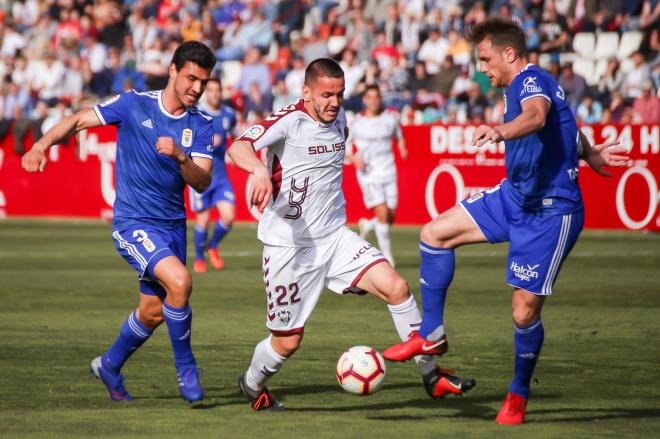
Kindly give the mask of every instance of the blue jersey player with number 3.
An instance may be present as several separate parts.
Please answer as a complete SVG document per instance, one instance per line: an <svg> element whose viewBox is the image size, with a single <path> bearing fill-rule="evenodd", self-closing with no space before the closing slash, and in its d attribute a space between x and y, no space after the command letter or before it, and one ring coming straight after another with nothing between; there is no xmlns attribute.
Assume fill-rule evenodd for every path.
<svg viewBox="0 0 660 439"><path fill-rule="evenodd" d="M545 298L550 295L561 266L577 239L583 225L584 211L578 180L578 153L598 172L607 175L602 169L603 165L621 166L627 164L627 157L617 154L623 151L610 142L592 147L580 131L565 99L564 92L551 75L527 61L525 55L526 45L524 32L511 21L494 18L481 23L470 30L469 37L476 46L482 71L488 76L494 87L506 87L504 124L493 127L482 125L474 131L473 144L480 146L488 142L505 141L507 179L495 187L465 200L430 222L422 229L420 247L421 259L420 280L424 313L420 331L412 334L407 341L389 348L382 354L387 360L402 361L420 354L444 354L448 350L443 315L445 296L454 274L454 249L463 245L484 242L510 242L507 264L507 283L514 288L512 300L514 328L515 362L514 378L496 421L501 424L523 424L530 388L530 380L544 340L541 310Z"/></svg>
<svg viewBox="0 0 660 439"><path fill-rule="evenodd" d="M132 91L118 95L90 109L83 110L64 119L45 134L22 159L22 166L29 172L43 171L46 165L45 151L51 146L72 133L100 125L113 125L117 127L117 152L115 170L116 191L112 234L117 251L139 274L140 298L138 308L128 316L114 344L104 354L91 361L91 372L106 385L111 400L132 400L131 394L125 388L121 368L131 354L143 344L164 320L167 326L173 350L181 396L188 402L201 401L203 397L196 362L191 349L191 334L192 312L188 303L191 292L191 276L186 267L186 216L183 193L186 182L200 192L210 185L212 166L212 121L196 109L195 104L203 93L216 61L212 51L202 43L192 41L184 43L175 51L169 70L169 80L165 90L143 93Z"/></svg>

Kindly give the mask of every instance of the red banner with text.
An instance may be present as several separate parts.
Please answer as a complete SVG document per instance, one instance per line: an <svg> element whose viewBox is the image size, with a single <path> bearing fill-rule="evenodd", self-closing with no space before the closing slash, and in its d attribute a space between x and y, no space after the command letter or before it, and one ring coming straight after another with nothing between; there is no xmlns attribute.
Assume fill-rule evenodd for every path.
<svg viewBox="0 0 660 439"><path fill-rule="evenodd" d="M28 174L20 168L20 157L12 147L10 135L0 145L0 216L39 216L111 218L115 193L114 188L115 128L102 127L80 133L77 143L52 148L49 152L49 165L44 173ZM475 126L426 125L403 127L410 155L407 160L397 159L399 182L399 203L396 224L422 224L466 197L497 184L505 177L504 144L490 144L478 149L469 144ZM585 227L593 229L640 229L660 231L659 189L660 175L660 127L656 125L594 125L581 128L595 142L618 140L629 149L632 162L628 168L611 169L612 177L601 177L582 162L579 179L586 207ZM345 166L344 187L349 222L355 222L361 217L369 214L364 205L353 167ZM248 175L229 164L228 172L237 195L237 220L254 220L245 198Z"/></svg>

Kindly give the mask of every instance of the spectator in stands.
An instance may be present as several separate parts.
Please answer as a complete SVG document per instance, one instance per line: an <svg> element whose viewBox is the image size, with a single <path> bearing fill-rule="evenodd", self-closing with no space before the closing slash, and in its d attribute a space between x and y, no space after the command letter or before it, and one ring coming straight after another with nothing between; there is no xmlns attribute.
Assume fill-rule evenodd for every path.
<svg viewBox="0 0 660 439"><path fill-rule="evenodd" d="M285 80L289 95L297 97L301 97L301 92L304 81L305 70L306 66L302 57L298 56L294 56L292 60L292 68L287 74Z"/></svg>
<svg viewBox="0 0 660 439"><path fill-rule="evenodd" d="M55 58L54 52L47 52L43 60L33 60L28 63L27 72L31 87L31 92L40 99L44 100L49 104L54 105L61 96L61 86L65 71L64 64Z"/></svg>
<svg viewBox="0 0 660 439"><path fill-rule="evenodd" d="M225 27L222 38L222 47L218 48L215 53L216 57L219 62L226 61L233 61L242 59L245 54L243 42L240 37L240 32L242 25L240 17L236 15L229 25Z"/></svg>
<svg viewBox="0 0 660 439"><path fill-rule="evenodd" d="M376 35L376 43L371 55L372 59L375 59L381 71L385 71L395 66L399 57L399 53L395 46L389 43L385 32L378 32Z"/></svg>
<svg viewBox="0 0 660 439"><path fill-rule="evenodd" d="M427 40L423 42L418 54L418 59L425 62L427 71L430 75L434 75L440 72L442 63L446 57L449 45L447 39L441 36L440 29L436 27L429 29L429 36Z"/></svg>
<svg viewBox="0 0 660 439"><path fill-rule="evenodd" d="M241 92L245 97L250 91L250 87L254 82L258 85L261 95L264 95L270 92L271 82L270 72L265 63L263 63L259 48L253 47L247 50L240 79L236 85L236 89Z"/></svg>
<svg viewBox="0 0 660 439"><path fill-rule="evenodd" d="M66 67L62 84L62 98L77 108L83 96L85 81L83 70L82 59L78 56L72 56L66 60Z"/></svg>
<svg viewBox="0 0 660 439"><path fill-rule="evenodd" d="M203 40L202 23L200 20L196 19L191 11L187 9L183 9L181 12L180 30L180 34L183 41L199 40Z"/></svg>
<svg viewBox="0 0 660 439"><path fill-rule="evenodd" d="M575 112L579 104L582 100L587 90L587 86L585 78L573 72L572 64L567 63L562 66L558 82L566 94L566 99L573 111Z"/></svg>
<svg viewBox="0 0 660 439"><path fill-rule="evenodd" d="M346 30L345 26L339 23L339 13L336 8L332 8L327 11L327 19L322 22L318 25L318 30L320 39L325 40L333 36L343 36L346 34Z"/></svg>
<svg viewBox="0 0 660 439"><path fill-rule="evenodd" d="M583 98L581 103L578 105L576 114L577 116L578 123L592 124L599 123L602 118L602 106L600 102L594 100L594 99L590 94L586 94Z"/></svg>
<svg viewBox="0 0 660 439"><path fill-rule="evenodd" d="M305 64L307 65L316 59L321 58L329 57L329 52L326 40L322 40L319 35L317 30L315 28L309 36L305 42L302 53Z"/></svg>
<svg viewBox="0 0 660 439"><path fill-rule="evenodd" d="M660 124L660 98L653 94L653 86L650 80L642 83L642 94L633 101L633 120L635 123L654 124Z"/></svg>
<svg viewBox="0 0 660 439"><path fill-rule="evenodd" d="M567 18L568 26L572 34L579 32L594 32L596 29L596 24L594 20L599 9L599 0L572 0L570 3L569 12Z"/></svg>
<svg viewBox="0 0 660 439"><path fill-rule="evenodd" d="M607 69L604 75L601 79L598 85L599 98L605 102L609 101L611 93L621 90L624 78L624 74L620 67L620 64L616 56L613 56L608 59Z"/></svg>
<svg viewBox="0 0 660 439"><path fill-rule="evenodd" d="M256 47L263 53L267 52L273 39L272 23L266 19L264 14L259 11L255 11L254 16L243 24L240 33L240 37L243 42L244 50L248 47Z"/></svg>
<svg viewBox="0 0 660 439"><path fill-rule="evenodd" d="M272 107L270 90L263 93L258 82L254 81L249 86L248 93L245 95L243 111L247 118L252 113L268 113L271 111Z"/></svg>
<svg viewBox="0 0 660 439"><path fill-rule="evenodd" d="M554 60L558 60L559 52L568 50L570 39L568 29L568 25L564 16L558 15L555 7L554 2L549 2L539 27L541 39L541 43L539 48L542 53L549 53L553 56Z"/></svg>
<svg viewBox="0 0 660 439"><path fill-rule="evenodd" d="M455 79L449 96L454 99L463 102L467 102L468 98L468 91L476 84L478 88L478 86L471 78L469 74L469 68L466 66L461 66L459 70L459 76Z"/></svg>
<svg viewBox="0 0 660 439"><path fill-rule="evenodd" d="M639 30L640 24L640 19L644 0L626 0L621 2L620 10L615 19L615 23L622 32Z"/></svg>
<svg viewBox="0 0 660 439"><path fill-rule="evenodd" d="M610 102L609 109L611 113L613 121L616 122L620 122L625 112L626 107L624 99L622 94L619 90L612 93Z"/></svg>
<svg viewBox="0 0 660 439"><path fill-rule="evenodd" d="M623 97L633 99L642 95L642 87L646 82L650 80L650 71L649 67L646 63L644 54L640 50L633 52L632 57L634 64L634 69L626 74L622 85Z"/></svg>
<svg viewBox="0 0 660 439"><path fill-rule="evenodd" d="M363 77L365 73L365 68L363 64L358 64L356 61L356 54L354 50L350 49L345 49L342 54L341 60L339 64L344 72L345 82L344 100L349 99L356 94L355 91L357 85Z"/></svg>
<svg viewBox="0 0 660 439"><path fill-rule="evenodd" d="M447 55L443 61L440 72L431 76L431 91L439 93L445 97L449 96L453 86L454 82L459 75L459 70L455 64L451 55Z"/></svg>
<svg viewBox="0 0 660 439"><path fill-rule="evenodd" d="M425 63L419 61L414 64L413 68L413 72L409 79L408 83L406 88L411 92L414 93L421 89L430 90L432 85L431 79L428 74L425 67Z"/></svg>
<svg viewBox="0 0 660 439"><path fill-rule="evenodd" d="M4 31L1 35L2 44L0 48L0 54L6 57L13 57L22 49L26 46L27 42L22 34L18 32L12 23L5 24Z"/></svg>
<svg viewBox="0 0 660 439"><path fill-rule="evenodd" d="M527 48L531 51L535 51L539 48L541 41L541 36L538 27L537 21L533 17L530 11L526 11L521 26L526 36Z"/></svg>
<svg viewBox="0 0 660 439"><path fill-rule="evenodd" d="M292 103L296 100L297 95L292 95L289 91L284 80L285 79L279 79L276 83L273 92L273 102L271 111L273 112L277 111L286 106ZM266 114L270 111L265 111Z"/></svg>
<svg viewBox="0 0 660 439"><path fill-rule="evenodd" d="M459 66L468 66L471 59L472 50L469 43L463 38L456 29L450 29L447 36L448 43L447 54L451 55L455 64Z"/></svg>
<svg viewBox="0 0 660 439"><path fill-rule="evenodd" d="M408 58L410 60L414 60L420 47L420 35L422 28L422 22L412 13L406 13L401 19L401 48Z"/></svg>

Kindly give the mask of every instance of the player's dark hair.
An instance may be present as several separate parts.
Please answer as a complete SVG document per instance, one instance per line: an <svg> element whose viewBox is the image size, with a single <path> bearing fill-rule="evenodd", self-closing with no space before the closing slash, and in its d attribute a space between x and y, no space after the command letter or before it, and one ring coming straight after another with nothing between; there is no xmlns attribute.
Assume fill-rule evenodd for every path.
<svg viewBox="0 0 660 439"><path fill-rule="evenodd" d="M318 78L322 76L332 78L344 79L344 73L341 67L335 60L328 58L320 58L311 62L306 68L305 73L304 84L308 86L317 81Z"/></svg>
<svg viewBox="0 0 660 439"><path fill-rule="evenodd" d="M363 94L365 94L369 91L371 90L375 90L379 95L381 94L379 86L376 84L371 84L366 86Z"/></svg>
<svg viewBox="0 0 660 439"><path fill-rule="evenodd" d="M501 48L512 47L521 56L525 56L527 52L525 35L523 30L517 24L510 20L497 17L492 17L468 29L467 34L467 39L474 44L478 44L486 39L490 39L493 45Z"/></svg>
<svg viewBox="0 0 660 439"><path fill-rule="evenodd" d="M216 58L211 49L203 43L196 41L188 41L181 44L175 51L171 62L175 65L177 72L182 69L186 62L192 62L198 65L205 70L212 70L216 63Z"/></svg>

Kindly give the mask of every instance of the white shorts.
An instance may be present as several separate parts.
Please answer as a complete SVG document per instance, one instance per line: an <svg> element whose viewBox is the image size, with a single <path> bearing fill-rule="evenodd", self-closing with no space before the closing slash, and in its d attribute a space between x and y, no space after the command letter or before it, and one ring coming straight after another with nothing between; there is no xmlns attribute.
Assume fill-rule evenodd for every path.
<svg viewBox="0 0 660 439"><path fill-rule="evenodd" d="M322 245L315 247L283 247L264 245L263 254L263 272L267 295L267 309L266 326L275 335L287 335L297 333L303 330L306 321L315 307L322 292L326 287L336 293L341 294L358 292L356 285L369 268L378 263L386 261L381 251L361 238L347 227L343 227L335 233L333 239Z"/></svg>
<svg viewBox="0 0 660 439"><path fill-rule="evenodd" d="M365 206L370 209L381 204L386 204L389 209L396 209L398 202L398 193L397 180L383 183L368 183L361 181L359 182L363 194L363 198Z"/></svg>

